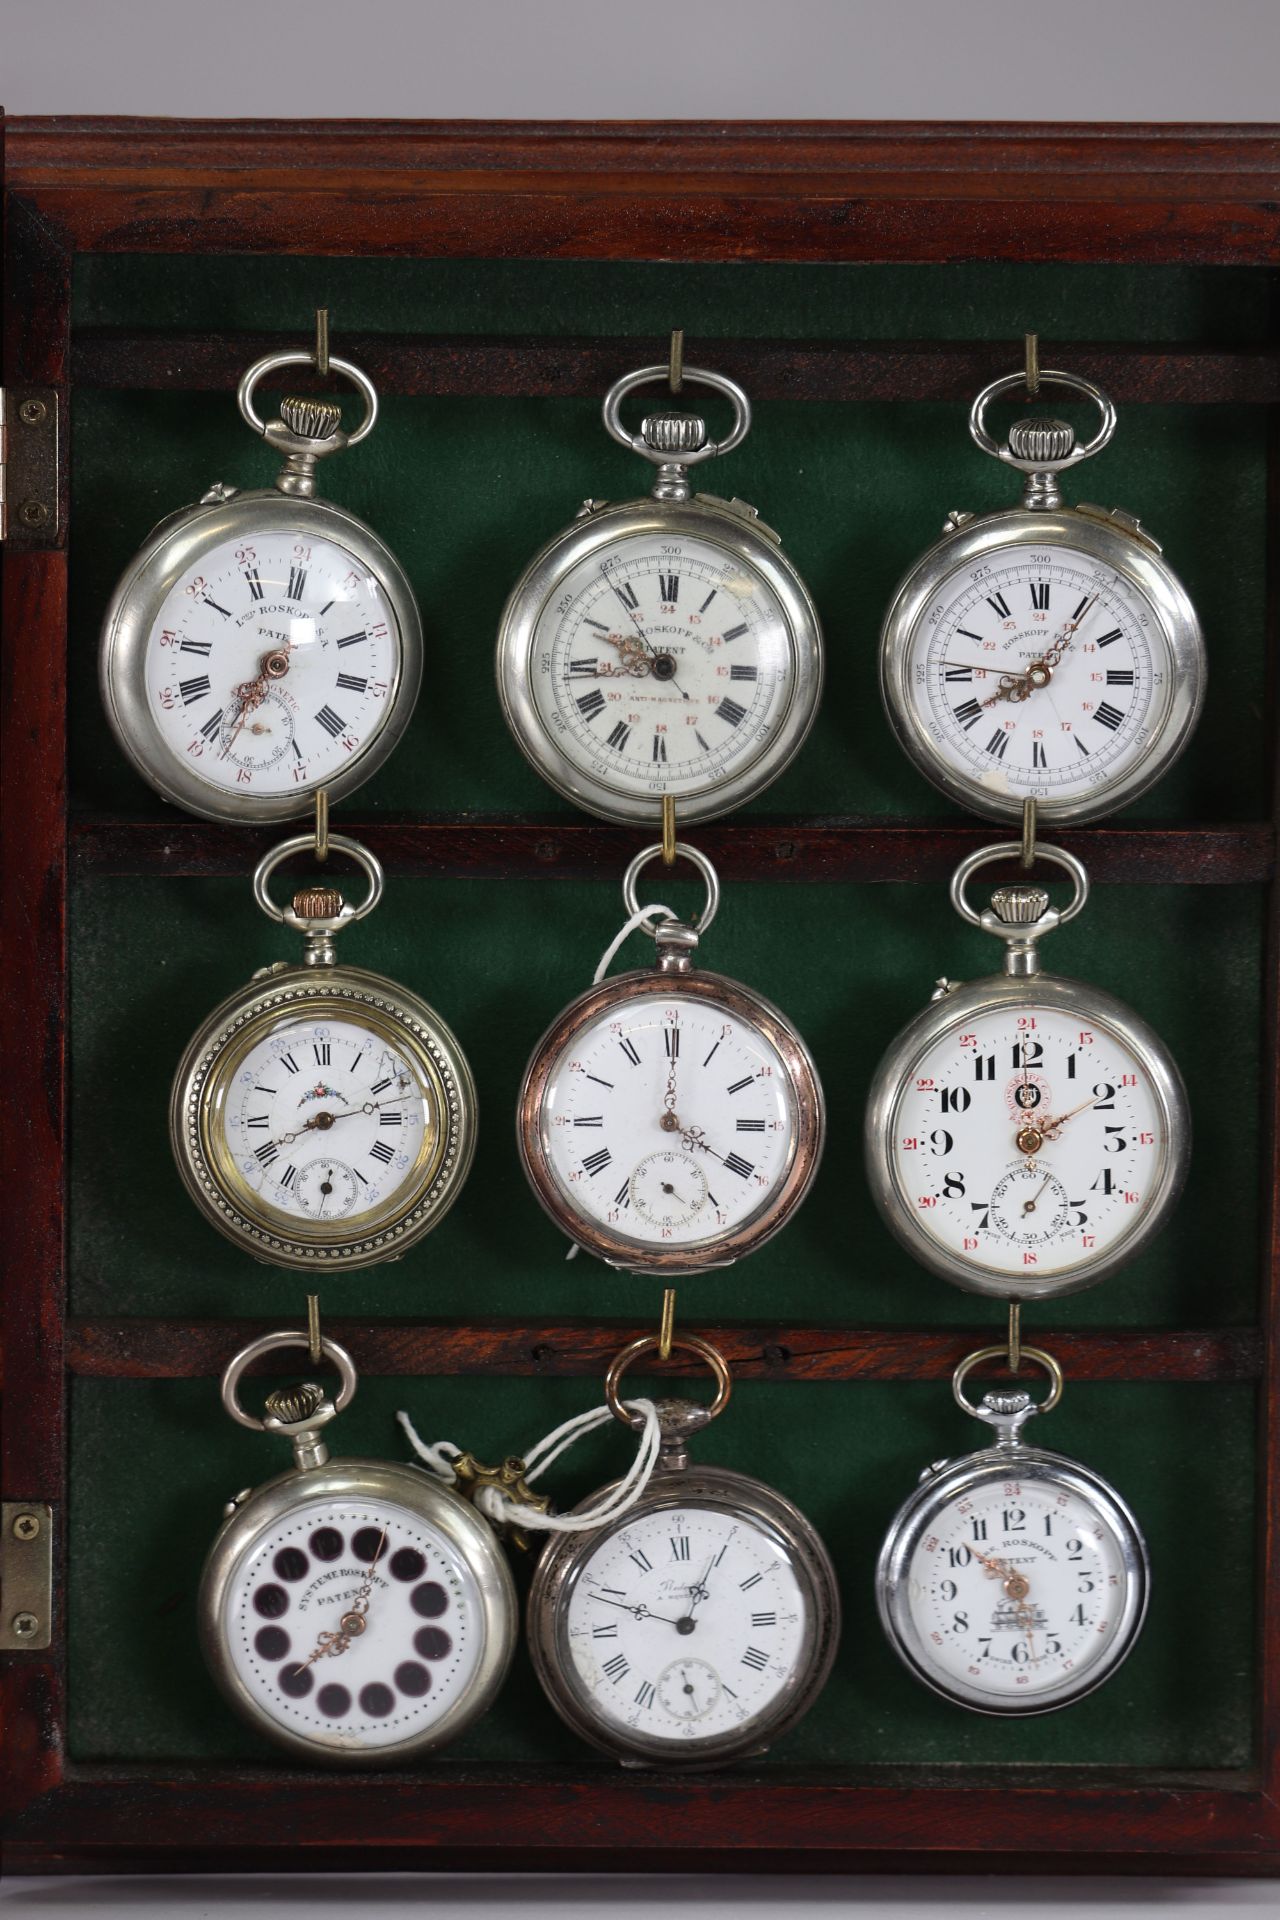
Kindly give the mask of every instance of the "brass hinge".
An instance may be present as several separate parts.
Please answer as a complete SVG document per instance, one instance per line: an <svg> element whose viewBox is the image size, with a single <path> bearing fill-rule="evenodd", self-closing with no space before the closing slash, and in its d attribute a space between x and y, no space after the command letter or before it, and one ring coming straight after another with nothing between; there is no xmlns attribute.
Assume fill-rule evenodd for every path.
<svg viewBox="0 0 1280 1920"><path fill-rule="evenodd" d="M39 546L54 544L59 534L58 407L56 391L48 388L0 388L0 540Z"/></svg>
<svg viewBox="0 0 1280 1920"><path fill-rule="evenodd" d="M0 1651L11 1652L47 1649L51 1642L52 1625L53 1509L39 1502L5 1502L0 1505Z"/></svg>

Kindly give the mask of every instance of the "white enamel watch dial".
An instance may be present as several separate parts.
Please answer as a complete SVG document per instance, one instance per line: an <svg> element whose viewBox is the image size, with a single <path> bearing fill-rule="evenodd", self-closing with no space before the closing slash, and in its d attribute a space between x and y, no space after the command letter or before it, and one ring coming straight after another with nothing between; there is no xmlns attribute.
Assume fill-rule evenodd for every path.
<svg viewBox="0 0 1280 1920"><path fill-rule="evenodd" d="M332 539L292 537L288 529L276 534L223 540L178 575L155 614L146 643L146 690L149 712L161 741L192 774L218 792L292 797L332 783L382 726L389 697L400 679L401 642L396 616L375 573Z"/></svg>
<svg viewBox="0 0 1280 1920"><path fill-rule="evenodd" d="M685 382L716 388L734 405L735 427L719 446L707 442L705 422L683 412L652 415L634 436L620 425L620 401L634 389L666 378L666 369L645 368L615 383L604 403L609 433L658 467L653 499L612 505L588 500L577 521L536 555L508 599L499 634L496 678L505 716L524 755L554 788L590 811L620 821L654 821L666 793L678 798L682 820L714 818L753 797L779 775L798 751L817 711L822 675L822 632L809 594L772 533L745 503L690 493L689 468L739 443L750 423L750 407L740 387L718 375L685 368Z"/></svg>
<svg viewBox="0 0 1280 1920"><path fill-rule="evenodd" d="M253 406L252 390L262 375L312 356L296 352L272 355L248 370L239 389L243 417L287 459L274 487L243 491L217 483L199 503L162 521L124 571L103 622L99 669L105 712L120 746L138 773L170 801L211 820L274 821L309 813L322 786L335 801L357 788L384 761L404 732L416 700L422 667L421 628L412 590L403 569L373 530L347 511L313 496L316 461L364 438L376 416L376 396L364 375L343 360L330 364L353 380L365 399L365 422L347 437L338 428L339 410L330 403L285 399L282 418L264 427Z"/></svg>
<svg viewBox="0 0 1280 1920"><path fill-rule="evenodd" d="M1147 1553L1134 1516L1109 1483L1072 1460L1006 1440L1001 1445L928 1470L890 1527L879 1562L877 1585L882 1622L897 1651L918 1678L960 1704L992 1714L1030 1714L1066 1705L1102 1683L1130 1651L1145 1614L1149 1585ZM993 1408L1025 1408L1026 1395L988 1395L979 1417L988 1418Z"/></svg>
<svg viewBox="0 0 1280 1920"><path fill-rule="evenodd" d="M359 909L345 907L339 893L320 888L298 894L287 912L272 903L266 880L282 861L312 849L310 835L287 841L264 857L255 875L255 894L266 912L304 934L306 963L268 968L215 1009L193 1037L177 1069L171 1097L170 1137L179 1173L200 1210L221 1232L262 1259L297 1267L327 1263L353 1268L395 1258L438 1223L461 1189L475 1149L475 1095L470 1070L457 1040L432 1007L381 975L337 964L333 940L346 924L370 911L381 895L382 871L366 850L343 836L330 835L330 848L358 860L371 880L369 896Z"/></svg>
<svg viewBox="0 0 1280 1920"><path fill-rule="evenodd" d="M553 1535L537 1567L529 1602L529 1640L536 1670L556 1709L581 1736L630 1763L708 1765L759 1753L800 1718L817 1697L835 1656L840 1617L835 1575L821 1541L803 1515L777 1491L741 1474L690 1464L684 1442L707 1419L708 1409L666 1399L658 1404L663 1443L658 1470L634 1510L592 1533Z"/></svg>
<svg viewBox="0 0 1280 1920"><path fill-rule="evenodd" d="M996 889L991 910L980 917L964 899L965 880L978 867L1019 851L1007 846L981 850L963 862L952 882L952 899L963 914L1007 942L1006 973L959 986L943 981L932 1003L891 1043L873 1079L865 1126L866 1162L872 1193L886 1223L915 1259L964 1288L1011 1299L1043 1297L1090 1286L1135 1256L1163 1223L1181 1188L1190 1153L1190 1119L1179 1071L1160 1039L1130 1008L1098 988L1040 971L1036 941L1081 910L1088 882L1077 861L1046 845L1038 855L1068 867L1078 882L1076 901L1059 915L1042 889L1026 886Z"/></svg>
<svg viewBox="0 0 1280 1920"><path fill-rule="evenodd" d="M343 1386L332 1403L314 1383L273 1391L263 1420L244 1412L235 1390L248 1363L280 1348L308 1348L306 1333L281 1332L265 1335L235 1356L223 1376L222 1403L240 1426L277 1433L293 1444L295 1467L232 1500L204 1567L198 1602L201 1639L213 1676L235 1708L255 1728L303 1759L347 1765L390 1765L433 1749L462 1731L492 1700L509 1663L518 1624L513 1583L495 1534L468 1503L415 1466L329 1458L324 1429L356 1391L356 1372L346 1351L322 1337L322 1355L339 1368Z"/></svg>
<svg viewBox="0 0 1280 1920"><path fill-rule="evenodd" d="M728 1263L768 1239L798 1203L816 1171L822 1128L821 1092L806 1048L776 1009L738 984L713 975L647 972L621 976L572 1003L534 1051L520 1099L520 1143L525 1169L541 1202L570 1236L617 1265L688 1271Z"/></svg>
<svg viewBox="0 0 1280 1920"><path fill-rule="evenodd" d="M967 1015L921 1052L903 1081L895 1112L894 1169L897 1188L942 1250L1017 1284L1029 1273L1042 1286L1111 1255L1142 1220L1170 1151L1164 1114L1144 1064L1118 1030L1095 1020L1086 1028L1074 1011L1028 1000Z"/></svg>
<svg viewBox="0 0 1280 1920"><path fill-rule="evenodd" d="M1028 797L1036 800L1041 822L1092 819L1128 804L1153 785L1181 753L1199 716L1205 685L1204 644L1195 609L1152 538L1130 514L1063 503L1056 473L1104 447L1114 429L1114 411L1098 389L1076 377L1054 374L1044 380L1083 392L1100 406L1103 426L1088 447L1077 448L1065 422L1018 421L1001 449L988 436L983 419L988 401L1020 384L1020 376L994 382L976 401L970 426L978 446L1028 476L1023 507L980 515L954 514L942 539L909 570L891 602L881 634L881 682L888 715L901 744L923 773L953 799L991 817L1017 817Z"/></svg>
<svg viewBox="0 0 1280 1920"><path fill-rule="evenodd" d="M470 1686L484 1641L475 1575L457 1550L428 1521L389 1501L310 1500L263 1529L242 1557L227 1584L224 1619L229 1659L242 1686L270 1718L309 1740L341 1750L353 1744L376 1751L428 1731ZM344 1622L356 1600L363 1600L360 1631L337 1649Z"/></svg>

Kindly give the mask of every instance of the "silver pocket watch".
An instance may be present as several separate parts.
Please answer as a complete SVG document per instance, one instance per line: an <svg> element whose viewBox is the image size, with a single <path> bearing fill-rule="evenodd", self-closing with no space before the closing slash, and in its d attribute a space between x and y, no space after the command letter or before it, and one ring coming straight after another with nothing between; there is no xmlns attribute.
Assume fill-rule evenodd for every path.
<svg viewBox="0 0 1280 1920"><path fill-rule="evenodd" d="M326 1338L320 1346L341 1377L335 1399L311 1383L272 1392L263 1419L244 1412L236 1391L249 1362L283 1348L308 1346L307 1334L284 1331L260 1337L235 1356L222 1376L222 1404L239 1425L285 1438L293 1446L294 1467L231 1500L204 1567L198 1598L199 1633L211 1674L232 1706L253 1728L300 1759L349 1767L392 1766L420 1758L461 1734L493 1701L509 1667L518 1631L518 1608L513 1581L497 1537L469 1502L414 1465L359 1459L331 1460L321 1429L351 1402L357 1378L349 1353Z"/></svg>
<svg viewBox="0 0 1280 1920"><path fill-rule="evenodd" d="M1088 875L1073 855L1041 844L1036 855L1068 870L1074 897L1059 913L1041 887L1024 884L999 887L981 914L967 901L966 884L983 865L1017 858L1022 849L1013 843L980 849L960 863L951 881L951 901L962 917L1004 943L1004 971L963 985L941 980L931 1002L892 1042L873 1076L865 1123L866 1163L872 1194L885 1223L911 1255L929 1270L966 1289L1009 1300L1064 1295L1094 1284L1134 1257L1163 1224L1181 1189L1190 1154L1190 1120L1182 1077L1164 1044L1134 1011L1101 988L1040 971L1039 940L1080 913L1088 897Z"/></svg>
<svg viewBox="0 0 1280 1920"><path fill-rule="evenodd" d="M316 462L366 439L377 418L376 390L358 366L336 356L327 363L355 386L365 406L363 421L348 435L336 401L286 397L277 420L264 424L253 402L258 383L284 367L317 362L308 350L270 353L245 371L237 395L245 422L285 459L273 487L241 490L218 481L197 502L160 522L122 575L104 619L100 651L100 684L107 719L132 767L165 798L204 819L271 823L307 814L322 787L336 802L361 784L383 763L406 730L423 671L421 627L412 589L400 564L374 531L352 513L314 497Z"/></svg>
<svg viewBox="0 0 1280 1920"><path fill-rule="evenodd" d="M1064 503L1057 476L1104 449L1115 431L1115 409L1100 388L1073 374L1045 371L1040 381L1084 395L1097 404L1102 420L1093 440L1078 446L1070 424L1046 418L1020 419L1000 446L985 425L990 402L1025 385L1021 373L995 380L975 400L968 425L978 448L1026 476L1021 506L978 515L950 513L941 539L915 563L895 592L881 634L881 687L890 723L901 746L926 778L957 802L991 818L1016 818L1030 797L1044 822L1083 822L1124 807L1151 788L1182 752L1200 715L1206 679L1204 645L1196 611L1151 534L1125 510Z"/></svg>
<svg viewBox="0 0 1280 1920"><path fill-rule="evenodd" d="M703 854L681 842L675 851L698 867L706 886L706 906L694 924L664 920L654 927L655 965L603 980L566 1006L539 1042L526 1069L518 1102L517 1139L523 1168L543 1208L572 1241L614 1266L639 1273L689 1274L727 1266L766 1243L791 1216L813 1184L826 1130L823 1095L811 1054L797 1031L770 1001L737 981L696 969L693 955L719 907L716 871ZM635 856L622 887L629 916L637 914L636 885L643 867L662 855L656 844Z"/></svg>
<svg viewBox="0 0 1280 1920"><path fill-rule="evenodd" d="M800 748L816 713L822 683L822 638L817 613L802 580L782 552L779 537L742 500L692 493L688 470L739 445L750 427L750 405L740 386L718 373L685 367L682 379L726 395L735 411L731 431L718 443L710 441L703 419L670 409L649 415L635 434L621 423L621 404L635 388L669 380L669 368L649 365L618 379L604 400L604 424L612 437L658 468L651 499L613 503L588 499L575 521L536 554L512 591L501 620L496 679L504 716L524 756L554 789L595 815L628 824L654 821L664 794L675 796L686 823L720 816L758 794L784 771Z"/></svg>
<svg viewBox="0 0 1280 1920"><path fill-rule="evenodd" d="M1116 1670L1133 1646L1145 1618L1150 1584L1149 1556L1137 1522L1118 1491L1077 1461L1024 1443L1023 1432L1031 1418L1048 1413L1062 1394L1062 1373L1049 1355L1025 1346L1021 1354L1048 1368L1053 1385L1040 1405L1024 1389L988 1391L977 1406L964 1397L964 1378L979 1361L1004 1355L1004 1347L973 1353L957 1370L952 1387L959 1406L994 1430L994 1442L974 1453L928 1466L889 1528L877 1565L876 1588L881 1621L890 1643L913 1675L962 1707L993 1715L1030 1715L1066 1706L1095 1689Z"/></svg>
<svg viewBox="0 0 1280 1920"><path fill-rule="evenodd" d="M170 1100L170 1137L179 1173L198 1208L219 1231L261 1260L293 1268L325 1266L346 1271L397 1258L439 1222L462 1188L474 1153L477 1119L473 1079L458 1041L437 1013L416 995L381 975L337 962L336 935L372 911L383 894L383 869L367 849L341 835L330 836L328 846L353 858L368 879L366 898L352 907L332 885L302 888L286 909L271 899L270 880L283 861L316 848L310 833L285 841L263 857L254 873L254 898L267 916L304 936L302 960L265 966L212 1012L193 1037L178 1067Z"/></svg>
<svg viewBox="0 0 1280 1920"><path fill-rule="evenodd" d="M537 1563L528 1602L527 1638L537 1675L558 1715L583 1739L629 1766L717 1766L761 1754L793 1727L813 1704L831 1672L840 1633L840 1604L834 1569L813 1526L787 1498L760 1481L730 1470L690 1463L690 1438L723 1410L731 1393L728 1368L718 1351L692 1335L673 1342L699 1354L713 1369L719 1390L711 1407L676 1398L658 1402L662 1444L657 1468L636 1505L598 1530L552 1536ZM610 1367L605 1393L616 1418L633 1428L639 1421L617 1398L622 1375L636 1359L660 1345L648 1336L623 1349ZM599 1488L582 1506L594 1506L613 1489Z"/></svg>

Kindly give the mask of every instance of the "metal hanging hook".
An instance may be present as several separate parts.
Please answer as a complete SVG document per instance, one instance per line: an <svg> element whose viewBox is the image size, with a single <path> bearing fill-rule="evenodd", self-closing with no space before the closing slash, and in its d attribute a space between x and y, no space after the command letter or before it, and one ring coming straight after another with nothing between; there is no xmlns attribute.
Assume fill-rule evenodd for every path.
<svg viewBox="0 0 1280 1920"><path fill-rule="evenodd" d="M669 389L673 395L680 393L683 383L684 329L672 329L670 336L669 348L668 379Z"/></svg>
<svg viewBox="0 0 1280 1920"><path fill-rule="evenodd" d="M658 1350L659 1358L664 1361L670 1358L673 1342L676 1301L676 1291L673 1287L664 1290L661 1314Z"/></svg>
<svg viewBox="0 0 1280 1920"><path fill-rule="evenodd" d="M329 802L327 788L322 787L317 790L315 798L315 858L320 865L328 861L329 850Z"/></svg>
<svg viewBox="0 0 1280 1920"><path fill-rule="evenodd" d="M1020 1323L1021 1303L1015 1300L1009 1302L1008 1323L1008 1363L1010 1372L1016 1376L1021 1370L1022 1361L1021 1330Z"/></svg>
<svg viewBox="0 0 1280 1920"><path fill-rule="evenodd" d="M315 363L320 377L327 377L330 371L329 352L329 312L327 308L316 308L315 313L316 345L315 350Z"/></svg>
<svg viewBox="0 0 1280 1920"><path fill-rule="evenodd" d="M1027 397L1031 400L1038 398L1040 382L1039 343L1038 332L1026 332L1024 336L1025 378Z"/></svg>
<svg viewBox="0 0 1280 1920"><path fill-rule="evenodd" d="M676 837L676 803L674 794L663 794L662 803L662 838L661 855L664 866L670 867L675 864L677 844Z"/></svg>
<svg viewBox="0 0 1280 1920"><path fill-rule="evenodd" d="M1022 868L1029 871L1034 865L1036 857L1037 806L1035 797L1027 797L1023 804L1022 839L1020 862Z"/></svg>

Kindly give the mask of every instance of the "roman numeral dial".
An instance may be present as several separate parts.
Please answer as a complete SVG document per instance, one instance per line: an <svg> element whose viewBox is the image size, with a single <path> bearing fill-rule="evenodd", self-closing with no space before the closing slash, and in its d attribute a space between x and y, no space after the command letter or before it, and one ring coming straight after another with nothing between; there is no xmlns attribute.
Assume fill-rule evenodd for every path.
<svg viewBox="0 0 1280 1920"><path fill-rule="evenodd" d="M534 1060L529 1073L539 1104L521 1128L526 1167L538 1191L571 1232L587 1225L644 1259L648 1253L712 1247L766 1219L792 1166L807 1081L798 1085L785 1058L765 1031L718 1000L697 998L658 978L646 990L604 1003Z"/></svg>
<svg viewBox="0 0 1280 1920"><path fill-rule="evenodd" d="M996 548L981 567L960 565L931 592L908 634L890 634L893 669L885 683L892 711L902 702L914 715L903 741L938 784L984 811L1013 810L1034 796L1050 820L1055 808L1097 811L1113 788L1142 772L1169 716L1177 675L1169 636L1145 594L1126 576L1067 546Z"/></svg>
<svg viewBox="0 0 1280 1920"><path fill-rule="evenodd" d="M366 755L372 764L403 678L403 642L388 593L378 578L342 546L322 537L266 532L214 546L169 589L147 639L143 663L148 711L159 738L183 770L182 778L249 804L254 800L300 799L316 786L334 782Z"/></svg>
<svg viewBox="0 0 1280 1920"><path fill-rule="evenodd" d="M571 771L604 794L628 800L702 796L776 758L778 734L797 701L807 701L812 691L810 655L795 632L795 617L764 573L706 538L682 532L678 539L626 533L572 565L543 606L528 644L529 689L543 735ZM525 722L512 718L519 739Z"/></svg>
<svg viewBox="0 0 1280 1920"><path fill-rule="evenodd" d="M812 1603L785 1546L747 1513L691 1501L635 1511L580 1551L580 1570L567 1589L561 1643L569 1654L564 1679L590 1717L686 1752L729 1734L746 1733L805 1678L802 1663Z"/></svg>

